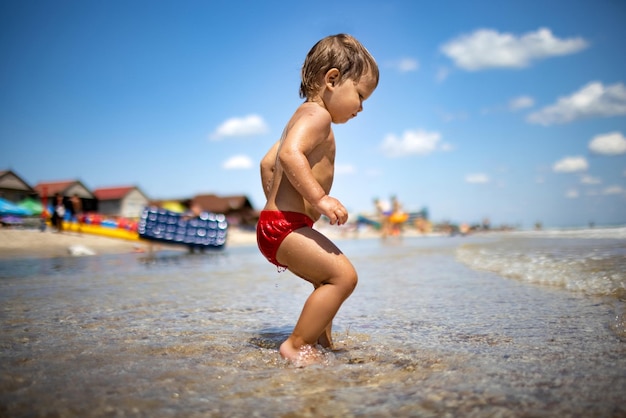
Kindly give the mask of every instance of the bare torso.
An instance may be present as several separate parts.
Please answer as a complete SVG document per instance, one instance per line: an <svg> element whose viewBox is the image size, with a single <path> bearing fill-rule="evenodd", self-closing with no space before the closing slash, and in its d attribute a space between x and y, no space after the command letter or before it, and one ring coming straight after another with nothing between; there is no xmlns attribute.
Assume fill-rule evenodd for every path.
<svg viewBox="0 0 626 418"><path fill-rule="evenodd" d="M334 177L335 141L330 122L321 129L319 123L309 123L310 120L319 120L320 116L314 113L319 112L326 112L312 103L304 103L295 113L285 128L276 153L266 156L273 159L275 164L272 180L264 210L274 210L300 212L306 214L315 221L320 218L320 214L304 197L297 187L302 187L306 183L296 185L292 184L283 169L279 157L286 158L283 146L293 149L297 148L306 158L313 177L326 194L329 194ZM301 171L306 170L305 166Z"/></svg>

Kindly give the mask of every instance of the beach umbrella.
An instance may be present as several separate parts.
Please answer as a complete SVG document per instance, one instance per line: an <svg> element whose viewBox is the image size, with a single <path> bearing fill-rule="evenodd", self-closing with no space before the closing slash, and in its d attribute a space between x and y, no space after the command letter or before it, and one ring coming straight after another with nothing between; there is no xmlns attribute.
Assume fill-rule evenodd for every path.
<svg viewBox="0 0 626 418"><path fill-rule="evenodd" d="M182 213L186 212L186 207L181 204L181 203L173 201L162 202L162 208L173 212Z"/></svg>
<svg viewBox="0 0 626 418"><path fill-rule="evenodd" d="M26 216L32 213L26 209L22 208L15 204L5 199L0 198L0 215L9 215Z"/></svg>
<svg viewBox="0 0 626 418"><path fill-rule="evenodd" d="M34 199L30 198L27 198L22 201L18 203L18 206L29 211L32 215L40 215L43 211L43 205L39 202Z"/></svg>

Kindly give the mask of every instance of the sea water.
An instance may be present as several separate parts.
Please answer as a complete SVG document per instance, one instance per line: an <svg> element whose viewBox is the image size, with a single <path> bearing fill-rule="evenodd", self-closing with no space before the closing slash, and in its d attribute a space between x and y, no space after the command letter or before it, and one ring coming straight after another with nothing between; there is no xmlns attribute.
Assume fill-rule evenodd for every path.
<svg viewBox="0 0 626 418"><path fill-rule="evenodd" d="M312 286L288 272L280 273L252 247L232 247L219 252L190 254L162 251L152 257L136 254L0 261L0 417L159 417L440 416L459 417L626 416L626 336L624 317L626 230L619 229L496 233L468 236L338 240L338 244L359 271L359 283L334 320L335 351L325 353L322 364L299 369L280 358L277 349L294 325Z"/></svg>

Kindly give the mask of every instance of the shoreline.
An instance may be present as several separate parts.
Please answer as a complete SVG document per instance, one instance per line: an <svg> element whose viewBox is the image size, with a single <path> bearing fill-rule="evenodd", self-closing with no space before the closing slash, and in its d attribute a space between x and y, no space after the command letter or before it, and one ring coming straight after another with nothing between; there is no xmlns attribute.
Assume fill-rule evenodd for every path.
<svg viewBox="0 0 626 418"><path fill-rule="evenodd" d="M130 240L107 237L99 235L66 231L59 233L48 227L43 233L39 229L0 228L0 259L23 258L44 258L67 257L74 256L70 252L70 247L79 247L95 253L88 255L95 256L110 254L139 253L149 252L151 245L153 251L170 250L185 252L189 249L182 245L162 244L144 240ZM368 229L358 231L346 228L336 228L322 225L318 230L333 241L360 239L380 239L380 234L376 231ZM254 230L245 230L233 227L229 229L225 248L247 246L256 246L256 234ZM423 234L406 230L402 237L422 237L439 236L442 234ZM76 256L88 254L74 254Z"/></svg>
<svg viewBox="0 0 626 418"><path fill-rule="evenodd" d="M71 257L70 247L79 247L93 252L95 256L110 254L139 253L149 252L151 246L157 251L165 249L184 252L189 250L186 246L162 244L143 240L129 240L107 237L91 234L65 231L61 233L56 232L49 228L42 232L36 229L22 229L0 228L0 259L23 258L42 258ZM239 246L256 245L256 237L254 233L233 228L229 230L226 246Z"/></svg>

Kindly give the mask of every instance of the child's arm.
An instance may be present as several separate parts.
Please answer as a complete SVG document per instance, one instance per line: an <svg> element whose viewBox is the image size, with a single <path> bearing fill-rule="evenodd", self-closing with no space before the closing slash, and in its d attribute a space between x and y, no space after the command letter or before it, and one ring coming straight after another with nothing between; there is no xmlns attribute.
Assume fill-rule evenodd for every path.
<svg viewBox="0 0 626 418"><path fill-rule="evenodd" d="M266 198L267 199L272 186L273 176L275 169L275 165L277 157L277 152L281 141L277 141L270 149L261 161L260 166L260 171L263 190Z"/></svg>
<svg viewBox="0 0 626 418"><path fill-rule="evenodd" d="M323 141L328 141L331 133L330 126L330 117L326 114L309 114L303 118L291 128L280 149L278 156L284 173L290 182L303 198L311 204L315 210L329 218L331 224L343 224L347 221L348 215L347 211L340 201L328 195L314 175L309 161L307 157L317 146L323 146Z"/></svg>

